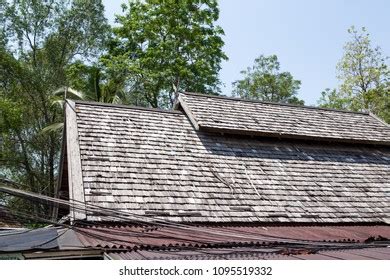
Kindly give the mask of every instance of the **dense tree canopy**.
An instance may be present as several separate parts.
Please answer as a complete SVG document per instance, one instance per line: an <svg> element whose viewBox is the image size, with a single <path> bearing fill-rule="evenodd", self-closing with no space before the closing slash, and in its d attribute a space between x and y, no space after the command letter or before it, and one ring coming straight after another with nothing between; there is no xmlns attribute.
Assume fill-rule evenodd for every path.
<svg viewBox="0 0 390 280"><path fill-rule="evenodd" d="M242 98L265 101L298 104L304 105L304 101L297 98L297 94L300 87L301 82L294 79L290 72L280 72L280 64L276 55L267 56L261 55L255 59L254 65L241 72L243 79L235 81L233 84L233 94Z"/></svg>
<svg viewBox="0 0 390 280"><path fill-rule="evenodd" d="M0 10L3 29L0 50L0 125L1 129L0 140L1 145L0 154L0 176L8 178L28 186L29 190L38 193L53 195L58 165L61 137L60 133L42 133L43 128L53 123L62 122L62 109L52 105L54 93L59 87L66 86L71 82L67 72L76 59L93 62L102 51L108 34L109 28L104 17L104 8L101 1L83 0L66 1L52 0L17 0L0 2ZM47 209L35 208L34 212L47 214Z"/></svg>
<svg viewBox="0 0 390 280"><path fill-rule="evenodd" d="M338 78L341 83L338 89L328 89L323 92L319 102L319 106L340 109L345 109L357 111L369 111L376 114L388 122L390 122L390 69L386 62L386 58L382 53L380 48L372 46L369 34L364 27L359 31L352 26L348 31L351 36L351 40L346 43L344 47L344 54L337 66L338 74Z"/></svg>
<svg viewBox="0 0 390 280"><path fill-rule="evenodd" d="M227 58L222 50L223 42L222 38L223 30L214 24L219 16L219 12L216 0L185 0L181 1L173 0L162 1L152 0L130 2L122 7L126 13L118 18L119 27L114 28L115 37L110 45L109 54L102 59L111 78L121 77L125 79L126 92L131 95L131 99L139 105L145 105L155 107L172 107L176 92L180 90L193 91L205 93L218 93L220 82L218 78L221 61Z"/></svg>

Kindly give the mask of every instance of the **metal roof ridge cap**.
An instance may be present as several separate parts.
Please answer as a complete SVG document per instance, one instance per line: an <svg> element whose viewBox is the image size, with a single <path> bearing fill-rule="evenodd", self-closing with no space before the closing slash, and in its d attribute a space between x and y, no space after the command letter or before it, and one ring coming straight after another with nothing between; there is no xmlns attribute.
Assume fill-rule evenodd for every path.
<svg viewBox="0 0 390 280"><path fill-rule="evenodd" d="M178 114L182 114L182 112L178 110L173 110L157 108L152 108L137 106L133 105L115 104L99 102L94 101L74 100L66 99L72 101L77 105L77 104L95 106L107 107L118 108L128 109L139 110L155 112L167 113Z"/></svg>
<svg viewBox="0 0 390 280"><path fill-rule="evenodd" d="M365 112L357 112L346 110L327 108L318 107L314 106L302 105L284 103L280 103L267 101L251 100L233 97L223 96L212 95L199 93L191 92L180 92L184 94L196 96L208 98L214 98L227 100L234 101L240 101L249 103L260 104L264 104L280 106L284 106L298 108L305 108L315 110L331 111L335 112L346 113L364 115L369 115L369 113Z"/></svg>

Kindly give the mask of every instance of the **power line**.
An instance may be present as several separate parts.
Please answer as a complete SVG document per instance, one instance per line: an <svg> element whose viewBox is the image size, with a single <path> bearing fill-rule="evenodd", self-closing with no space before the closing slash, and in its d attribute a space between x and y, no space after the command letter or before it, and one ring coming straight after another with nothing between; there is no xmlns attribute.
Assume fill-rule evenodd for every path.
<svg viewBox="0 0 390 280"><path fill-rule="evenodd" d="M233 250L221 253L215 252L208 252L206 248L198 248L186 246L184 247L175 247L175 249L179 249L180 252L186 251L193 252L198 252L202 254L211 255L221 257L233 254L250 254L254 252L251 250ZM378 247L376 246L371 246L368 244L344 244L342 247L338 246L333 246L337 244L327 244L331 246L329 246L320 248L315 246L310 248L297 248L300 249L305 249L310 251L315 252L326 250L343 249L353 249ZM72 225L61 225L68 227L68 230L71 229L82 234L104 241L107 241L120 246L121 247L128 247L123 245L124 240L121 240L113 238L109 238L100 235L82 231L80 227ZM154 250L158 249L158 252L164 254L175 255L182 258L187 256L171 250L161 250L161 246L150 246L149 250ZM278 247L280 249L276 252L270 252L273 254L277 254L293 248L286 248L281 245L290 245L288 244L278 244L271 246L262 246L260 247L273 248ZM27 213L18 210L19 214L25 215L45 222L56 224L56 223L41 217L32 216ZM35 245L38 247L57 239L65 233L65 230L63 233L54 238L39 245ZM145 244L141 242L137 244L145 248ZM136 251L142 255L134 246L131 250ZM253 246L247 246L253 248L257 246L251 245ZM132 244L136 244L138 243L133 241ZM91 247L97 249L103 249L101 248ZM111 250L119 250L117 249L111 248ZM87 247L80 247L85 249ZM218 243L213 245L219 245ZM215 249L219 249L216 246Z"/></svg>
<svg viewBox="0 0 390 280"><path fill-rule="evenodd" d="M213 234L217 236L222 236L232 238L240 238L249 241L253 242L253 238L259 238L259 234L254 236L249 234L243 235L233 233L227 234L223 232L217 231L214 228L210 233L210 229L203 229L199 227L195 226L190 226L172 222L164 220L160 218L145 217L145 216L125 212L102 207L103 206L93 205L88 203L84 203L76 200L72 200L68 201L49 197L43 195L35 194L29 192L18 190L10 190L10 188L0 188L0 192L2 190L8 193L17 194L29 197L37 198L41 200L48 201L62 205L70 206L74 210L90 212L104 215L113 218L117 219L118 217L123 220L133 223L135 222L137 223L150 225L154 226L158 225L159 226L170 227L183 230L192 230L198 232L206 233L208 235ZM273 238L267 237L267 240L262 241L273 241L284 242L279 238ZM301 239L294 242L302 243ZM141 219L135 219L133 216L139 217ZM293 242L293 240L288 240L289 243ZM78 223L81 221L75 221Z"/></svg>
<svg viewBox="0 0 390 280"><path fill-rule="evenodd" d="M76 232L82 233L83 235L87 235L91 237L96 238L103 241L107 241L118 245L121 247L124 247L123 244L124 241L119 239L111 238L104 237L97 234L90 233L88 232L82 231L76 226L65 225L69 228L67 230L71 229L70 228ZM44 218L33 216L28 214L28 213L20 211L15 211L19 214L25 215L31 218L34 218L42 222L46 222L50 223L51 221ZM50 240L38 245L34 246L35 247L33 248L42 246L61 237L65 232L63 232L63 233ZM174 254L180 256L182 256L180 254L176 254L173 252L169 250L165 250L161 251L160 249L159 253ZM145 246L145 244L143 243L132 242L132 244L136 244L141 246ZM201 251L201 248L193 248L189 250L196 251ZM207 252L203 252L201 253L207 254L211 254L213 255L214 253ZM187 251L191 247L186 247ZM118 241L122 243L118 243L115 241ZM150 245L151 249L154 247ZM94 248L97 249L102 249L100 248ZM156 248L159 246L155 246ZM82 247L80 248L84 248L86 247ZM74 247L73 244L72 247ZM135 252L134 248L133 249Z"/></svg>
<svg viewBox="0 0 390 280"><path fill-rule="evenodd" d="M329 247L329 242L316 242L304 240L292 239L286 239L268 236L260 234L252 235L253 234L238 235L234 232L229 233L217 231L215 229L211 230L209 228L205 229L195 226L191 226L169 222L164 219L162 223L160 218L155 218L147 217L150 221L143 221L138 219L134 219L133 216L140 216L143 218L147 218L145 216L115 210L73 200L73 202L60 199L52 198L46 196L40 195L18 190L11 190L8 188L0 188L0 191L14 194L22 194L26 197L30 197L38 198L47 202L56 203L72 207L73 211L84 211L101 214L103 213L105 216L117 219L119 214L120 219L129 222L156 226L170 227L183 230L189 230L197 232L207 233L209 239L212 235L217 236L222 236L232 238L241 238L242 242L246 240L252 242L260 237L263 237L262 241L283 243L293 245L291 244L300 245L313 245ZM85 223L87 226L92 224L76 221L76 223ZM171 238L173 237L167 234L166 238ZM204 244L208 241L203 240ZM140 234L139 232L135 232L136 234ZM190 242L194 240L186 240ZM217 241L221 241L219 238ZM124 240L118 240L122 242Z"/></svg>

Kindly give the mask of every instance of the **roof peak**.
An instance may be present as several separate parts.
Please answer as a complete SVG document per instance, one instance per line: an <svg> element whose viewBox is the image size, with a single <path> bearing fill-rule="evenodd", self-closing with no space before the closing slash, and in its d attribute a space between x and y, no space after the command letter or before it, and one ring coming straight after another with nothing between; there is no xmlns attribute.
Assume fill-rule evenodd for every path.
<svg viewBox="0 0 390 280"><path fill-rule="evenodd" d="M210 95L201 93L189 92L180 92L180 94L192 95L197 96L209 98L224 99L222 100L240 101L249 103L262 104L266 104L273 105L290 107L299 108L304 108L316 110L332 111L337 112L354 114L369 115L370 115L370 113L364 112L358 112L346 110L327 108L317 107L315 106L301 105L285 103L272 102L268 101L252 100L234 97L231 97L222 95Z"/></svg>

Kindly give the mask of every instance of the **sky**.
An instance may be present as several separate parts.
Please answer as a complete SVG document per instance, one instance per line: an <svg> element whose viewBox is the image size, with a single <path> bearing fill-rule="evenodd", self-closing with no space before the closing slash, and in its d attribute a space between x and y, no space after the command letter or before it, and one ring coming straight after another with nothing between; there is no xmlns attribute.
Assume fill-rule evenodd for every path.
<svg viewBox="0 0 390 280"><path fill-rule="evenodd" d="M222 94L231 96L231 83L241 78L240 71L252 66L255 58L262 54L267 55L277 54L282 71L289 71L294 77L302 82L298 97L304 100L306 105L316 105L322 91L326 88L336 88L339 83L336 77L336 66L343 54L343 46L351 38L346 30L353 25L358 28L366 27L371 36L373 46L380 46L385 55L390 56L390 0L329 0L325 1L313 0L219 0L220 16L217 24L223 28L225 33L223 39L225 43L224 50L230 60L222 63L220 78L223 84L222 89ZM113 24L116 14L121 14L121 0L103 0L108 20Z"/></svg>

